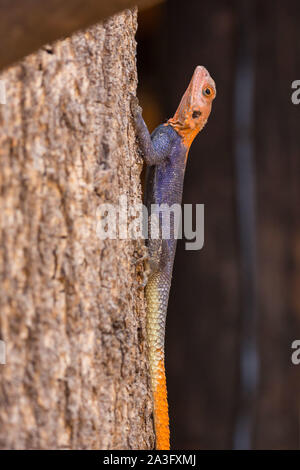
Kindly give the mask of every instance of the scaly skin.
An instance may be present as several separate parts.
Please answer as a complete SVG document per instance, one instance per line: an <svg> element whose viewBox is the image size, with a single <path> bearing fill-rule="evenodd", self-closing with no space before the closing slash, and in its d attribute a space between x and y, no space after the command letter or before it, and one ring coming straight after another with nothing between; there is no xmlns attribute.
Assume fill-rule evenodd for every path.
<svg viewBox="0 0 300 470"><path fill-rule="evenodd" d="M168 204L169 208L173 203L181 204L184 176L188 152L191 144L198 133L205 125L211 111L212 102L216 94L215 84L205 67L197 66L190 83L173 118L169 119L165 124L161 125L150 135L141 115L141 111L135 98L132 99L131 107L135 122L135 126L144 160L147 165L146 204L151 215L151 204ZM170 440L168 406L164 360L164 346L166 315L176 247L176 240L173 233L171 220L171 239L151 239L151 226L149 230L148 247L151 271L146 288L147 314L147 328L150 370L154 410L154 419L156 438L156 449L161 450L170 450Z"/></svg>

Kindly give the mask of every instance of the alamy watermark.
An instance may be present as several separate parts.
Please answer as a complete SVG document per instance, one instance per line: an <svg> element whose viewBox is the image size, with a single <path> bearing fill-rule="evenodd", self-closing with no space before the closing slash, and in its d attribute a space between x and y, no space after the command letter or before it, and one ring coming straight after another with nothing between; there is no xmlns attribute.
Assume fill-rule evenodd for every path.
<svg viewBox="0 0 300 470"><path fill-rule="evenodd" d="M196 204L193 208L193 204L184 204L183 211L180 204L152 204L149 209L143 204L128 205L127 195L120 195L118 205L105 203L98 206L96 215L97 223L96 231L97 235L100 239L160 239L167 240L184 238L188 240L185 244L186 250L200 250L204 244L204 204ZM195 220L193 225L193 211L195 215Z"/></svg>
<svg viewBox="0 0 300 470"><path fill-rule="evenodd" d="M300 80L294 80L292 83L291 88L295 90L292 94L291 96L291 100L293 104L298 105L300 102Z"/></svg>
<svg viewBox="0 0 300 470"><path fill-rule="evenodd" d="M5 82L4 80L0 80L0 104L6 104L6 91Z"/></svg>
<svg viewBox="0 0 300 470"><path fill-rule="evenodd" d="M6 364L6 346L4 341L2 340L0 340L0 365L2 365Z"/></svg>
<svg viewBox="0 0 300 470"><path fill-rule="evenodd" d="M291 362L295 365L299 365L300 363L300 340L294 340L292 343L291 348L295 350L294 351L291 356Z"/></svg>

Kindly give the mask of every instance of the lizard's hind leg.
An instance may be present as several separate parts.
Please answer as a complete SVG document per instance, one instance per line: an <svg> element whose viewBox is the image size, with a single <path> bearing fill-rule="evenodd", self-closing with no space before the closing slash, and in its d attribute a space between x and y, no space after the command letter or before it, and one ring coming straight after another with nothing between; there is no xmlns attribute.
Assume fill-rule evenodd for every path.
<svg viewBox="0 0 300 470"><path fill-rule="evenodd" d="M147 284L149 277L152 272L150 261L149 250L147 246L143 244L142 255L140 257L133 260L133 263L135 266L143 264L142 277L142 281L141 283L137 283L137 287L140 289L144 289Z"/></svg>

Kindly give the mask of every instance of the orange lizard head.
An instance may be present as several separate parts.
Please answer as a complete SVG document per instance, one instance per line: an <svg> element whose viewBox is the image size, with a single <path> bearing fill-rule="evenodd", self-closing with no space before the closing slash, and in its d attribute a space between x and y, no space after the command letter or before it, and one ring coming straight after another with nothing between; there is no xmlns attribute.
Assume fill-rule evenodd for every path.
<svg viewBox="0 0 300 470"><path fill-rule="evenodd" d="M176 112L173 118L169 119L167 124L170 124L183 139L183 143L188 149L199 131L204 127L211 112L212 102L216 95L216 89L214 81L204 66L197 66L195 70L189 85L183 96Z"/></svg>

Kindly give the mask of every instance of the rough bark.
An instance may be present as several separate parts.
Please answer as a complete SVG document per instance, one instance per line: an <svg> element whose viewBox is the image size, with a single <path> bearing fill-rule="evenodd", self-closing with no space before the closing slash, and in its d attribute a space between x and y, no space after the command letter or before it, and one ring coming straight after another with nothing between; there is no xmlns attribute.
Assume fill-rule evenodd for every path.
<svg viewBox="0 0 300 470"><path fill-rule="evenodd" d="M135 46L136 13L128 10L103 23L40 50L0 75L6 83L7 103L0 106L0 338L6 342L7 354L6 365L0 365L0 448L57 448L140 449L153 447L153 432L145 340L145 315L143 291L137 287L142 270L132 262L141 254L143 242L124 240L100 240L96 233L96 210L101 202L118 203L119 194L127 195L129 203L141 202L140 174L142 163L136 152L135 139L129 108L129 92L136 92Z"/></svg>
<svg viewBox="0 0 300 470"><path fill-rule="evenodd" d="M26 55L33 52L45 44L67 36L80 29L85 28L124 9L137 5L142 8L158 3L162 0L63 0L48 0L44 2L40 0L0 0L0 68L6 67L17 60L21 59Z"/></svg>

